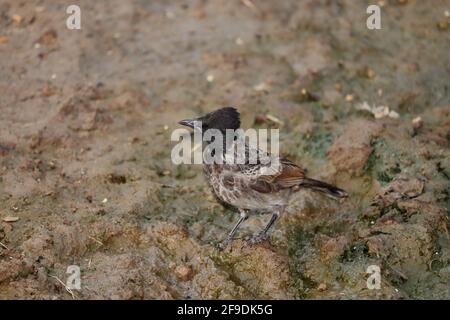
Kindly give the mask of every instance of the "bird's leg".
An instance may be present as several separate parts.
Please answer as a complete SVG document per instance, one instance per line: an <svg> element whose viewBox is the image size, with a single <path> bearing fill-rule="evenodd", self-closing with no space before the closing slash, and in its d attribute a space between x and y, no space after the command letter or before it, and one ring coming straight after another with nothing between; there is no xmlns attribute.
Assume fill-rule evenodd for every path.
<svg viewBox="0 0 450 320"><path fill-rule="evenodd" d="M249 240L249 244L256 244L261 242L267 239L268 233L268 232L275 222L280 216L283 212L284 211L284 207L280 207L278 211L272 214L271 218L265 228L256 235Z"/></svg>
<svg viewBox="0 0 450 320"><path fill-rule="evenodd" d="M248 240L248 243L252 245L255 244L259 243L266 240L268 235L267 234L267 233L276 220L278 219L279 215L278 213L274 213L271 218L267 225L266 225L264 229L254 236Z"/></svg>
<svg viewBox="0 0 450 320"><path fill-rule="evenodd" d="M220 247L224 247L232 241L239 227L242 223L244 221L248 218L248 216L247 212L243 209L239 209L240 215L240 217L237 223L236 224L227 236L222 242L220 245Z"/></svg>

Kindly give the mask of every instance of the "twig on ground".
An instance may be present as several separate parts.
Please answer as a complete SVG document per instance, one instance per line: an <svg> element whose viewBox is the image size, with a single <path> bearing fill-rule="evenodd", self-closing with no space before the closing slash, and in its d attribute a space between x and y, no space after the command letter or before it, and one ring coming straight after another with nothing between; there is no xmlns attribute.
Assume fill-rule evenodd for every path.
<svg viewBox="0 0 450 320"><path fill-rule="evenodd" d="M72 299L76 299L76 296L74 292L69 288L68 288L66 284L56 276L51 275L51 277L55 278L60 284L64 286L65 289L70 295L71 293Z"/></svg>
<svg viewBox="0 0 450 320"><path fill-rule="evenodd" d="M249 8L256 11L259 11L257 7L255 5L251 0L241 0L242 3Z"/></svg>
<svg viewBox="0 0 450 320"><path fill-rule="evenodd" d="M100 244L102 247L104 245L101 241L91 236L89 236L89 238Z"/></svg>

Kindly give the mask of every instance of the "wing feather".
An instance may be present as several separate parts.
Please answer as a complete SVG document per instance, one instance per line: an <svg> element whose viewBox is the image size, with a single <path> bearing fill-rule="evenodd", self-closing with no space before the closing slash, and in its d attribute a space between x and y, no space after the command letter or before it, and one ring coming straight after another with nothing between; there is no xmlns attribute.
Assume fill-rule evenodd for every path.
<svg viewBox="0 0 450 320"><path fill-rule="evenodd" d="M261 175L256 178L255 182L250 185L253 189L259 192L266 193L274 192L278 191L282 189L290 188L300 184L304 181L305 177L305 171L301 168L287 159L281 158L283 159L276 159L280 162L275 173L270 175Z"/></svg>

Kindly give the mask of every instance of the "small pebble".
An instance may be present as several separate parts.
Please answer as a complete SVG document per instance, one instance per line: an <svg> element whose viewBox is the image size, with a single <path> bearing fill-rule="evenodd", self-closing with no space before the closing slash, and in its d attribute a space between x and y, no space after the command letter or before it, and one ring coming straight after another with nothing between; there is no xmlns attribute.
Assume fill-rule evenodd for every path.
<svg viewBox="0 0 450 320"><path fill-rule="evenodd" d="M320 100L320 98L317 94L313 93L308 90L304 88L301 91L301 95L303 98L304 99L308 101L315 102Z"/></svg>
<svg viewBox="0 0 450 320"><path fill-rule="evenodd" d="M352 102L354 100L354 96L352 94L348 94L347 96L346 94L345 100L348 102Z"/></svg>
<svg viewBox="0 0 450 320"><path fill-rule="evenodd" d="M256 91L261 92L259 91L264 91L268 92L270 88L270 86L265 82L263 82L259 84L254 86L253 89Z"/></svg>
<svg viewBox="0 0 450 320"><path fill-rule="evenodd" d="M165 13L166 17L169 19L174 19L175 17L175 16L174 12L173 12L169 10L168 9Z"/></svg>
<svg viewBox="0 0 450 320"><path fill-rule="evenodd" d="M22 20L22 17L20 15L14 14L11 18L12 21L17 24L20 24Z"/></svg>
<svg viewBox="0 0 450 320"><path fill-rule="evenodd" d="M413 129L412 134L413 137L417 135L418 134L420 129L421 129L423 125L423 121L421 117L419 116L412 120L412 125Z"/></svg>
<svg viewBox="0 0 450 320"><path fill-rule="evenodd" d="M391 110L388 115L390 118L397 119L399 118L399 114L395 111Z"/></svg>
<svg viewBox="0 0 450 320"><path fill-rule="evenodd" d="M238 37L235 42L236 42L237 45L241 46L245 43L244 42L241 38Z"/></svg>
<svg viewBox="0 0 450 320"><path fill-rule="evenodd" d="M372 68L368 67L366 67L362 70L361 75L369 79L371 79L375 77L375 72Z"/></svg>
<svg viewBox="0 0 450 320"><path fill-rule="evenodd" d="M317 289L320 291L325 291L327 289L327 285L325 283L321 283L321 285L320 283Z"/></svg>
<svg viewBox="0 0 450 320"><path fill-rule="evenodd" d="M441 21L437 23L437 29L441 31L444 31L448 29L449 25L450 24L446 21Z"/></svg>
<svg viewBox="0 0 450 320"><path fill-rule="evenodd" d="M175 269L175 273L177 277L178 278L182 281L187 281L191 279L192 275L192 269L191 267L182 265L183 266L177 266Z"/></svg>
<svg viewBox="0 0 450 320"><path fill-rule="evenodd" d="M256 124L261 124L267 121L267 118L265 114L258 114L255 116L255 120L254 120Z"/></svg>
<svg viewBox="0 0 450 320"><path fill-rule="evenodd" d="M206 80L211 83L212 82L214 81L214 76L212 74L208 74L210 75L207 75Z"/></svg>
<svg viewBox="0 0 450 320"><path fill-rule="evenodd" d="M412 121L413 128L418 129L423 126L423 121L421 117L420 116L415 118Z"/></svg>

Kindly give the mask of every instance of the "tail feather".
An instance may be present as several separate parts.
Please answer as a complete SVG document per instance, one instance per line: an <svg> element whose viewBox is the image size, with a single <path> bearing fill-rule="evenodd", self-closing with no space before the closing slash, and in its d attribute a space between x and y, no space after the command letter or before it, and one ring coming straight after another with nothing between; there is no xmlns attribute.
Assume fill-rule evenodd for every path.
<svg viewBox="0 0 450 320"><path fill-rule="evenodd" d="M321 181L308 178L305 178L300 185L302 187L307 188L324 193L324 194L336 199L344 198L348 197L348 193L345 191L330 184Z"/></svg>

